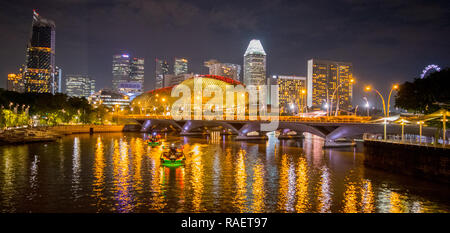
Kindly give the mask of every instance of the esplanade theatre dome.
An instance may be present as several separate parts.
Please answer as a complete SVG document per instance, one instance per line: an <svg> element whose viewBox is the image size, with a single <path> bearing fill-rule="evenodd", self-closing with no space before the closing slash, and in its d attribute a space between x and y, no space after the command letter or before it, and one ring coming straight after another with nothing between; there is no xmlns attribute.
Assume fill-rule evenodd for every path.
<svg viewBox="0 0 450 233"><path fill-rule="evenodd" d="M180 84L168 87L153 90L142 94L133 99L131 106L134 114L158 114L170 111L170 108L174 102L181 97L171 97L171 93L174 88L177 88L178 85L184 85L188 87L191 91L191 95L192 103L194 102L194 98L202 98L202 105L206 104L212 97L207 97L201 96L201 93L194 93L194 83L201 81L203 91L206 87L217 86L222 89L224 105L225 107L226 94L227 86L232 86L236 88L240 87L245 88L243 84L240 82L226 77L213 75L197 75L183 81ZM237 95L242 94L247 94L238 92ZM237 98L235 96L235 103ZM212 94L213 97L216 94Z"/></svg>

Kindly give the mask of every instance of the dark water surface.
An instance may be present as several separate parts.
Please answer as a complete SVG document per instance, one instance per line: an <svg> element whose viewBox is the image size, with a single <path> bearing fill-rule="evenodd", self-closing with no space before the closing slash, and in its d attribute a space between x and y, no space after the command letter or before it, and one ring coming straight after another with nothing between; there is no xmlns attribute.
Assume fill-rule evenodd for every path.
<svg viewBox="0 0 450 233"><path fill-rule="evenodd" d="M364 156L361 144L356 148L334 149L322 149L323 140L309 135L302 141L279 141L271 136L268 141L256 142L238 142L229 138L213 141L205 139L170 136L166 138L167 142L179 142L186 144L184 150L188 154L185 167L169 168L160 165L161 147L151 148L144 141L145 134L129 133L74 135L65 137L56 142L0 147L0 212L450 212L449 185L432 183L418 179L367 168L363 164Z"/></svg>

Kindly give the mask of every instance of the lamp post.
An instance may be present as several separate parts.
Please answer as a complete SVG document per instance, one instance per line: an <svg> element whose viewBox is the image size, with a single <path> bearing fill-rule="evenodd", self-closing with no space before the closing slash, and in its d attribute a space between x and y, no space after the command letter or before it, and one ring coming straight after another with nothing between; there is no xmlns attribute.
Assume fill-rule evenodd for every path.
<svg viewBox="0 0 450 233"><path fill-rule="evenodd" d="M344 85L344 82L341 82L335 89L333 92L330 103L330 114L333 111L332 108L333 103L332 102L335 94L339 88L340 87L341 87L343 83ZM336 110L335 116L337 116L339 107L339 100L337 97ZM354 80L355 79L351 79L349 80L350 84L353 84Z"/></svg>
<svg viewBox="0 0 450 233"><path fill-rule="evenodd" d="M386 123L387 118L386 111L386 107L384 99L380 92L376 89L371 87L372 86L368 86L364 89L367 91L369 91L373 90L378 94L382 101L384 117L384 140L387 140L386 130L386 126L387 122Z"/></svg>
<svg viewBox="0 0 450 233"><path fill-rule="evenodd" d="M401 119L401 123L400 123L402 128L401 135L401 141L404 142L404 130L405 120L403 119Z"/></svg>
<svg viewBox="0 0 450 233"><path fill-rule="evenodd" d="M370 105L367 98L365 97L362 98L364 99L366 103L365 106L367 110L367 116L369 116L369 111Z"/></svg>
<svg viewBox="0 0 450 233"><path fill-rule="evenodd" d="M301 106L300 104L301 108L301 112L303 115L305 105L306 105L304 100L306 99L304 97L306 93L305 89L302 89L301 92Z"/></svg>
<svg viewBox="0 0 450 233"><path fill-rule="evenodd" d="M447 112L445 111L444 110L443 119L443 144L445 147L446 141L445 143L446 139L446 120L447 122L446 117Z"/></svg>
<svg viewBox="0 0 450 233"><path fill-rule="evenodd" d="M387 117L389 117L389 116L390 108L389 110L390 102L391 95L394 89L395 90L396 90L400 87L396 84L394 84L391 89L388 97L387 108Z"/></svg>
<svg viewBox="0 0 450 233"><path fill-rule="evenodd" d="M419 142L421 145L422 133L422 126L424 123L424 121L420 121L416 123L419 124Z"/></svg>

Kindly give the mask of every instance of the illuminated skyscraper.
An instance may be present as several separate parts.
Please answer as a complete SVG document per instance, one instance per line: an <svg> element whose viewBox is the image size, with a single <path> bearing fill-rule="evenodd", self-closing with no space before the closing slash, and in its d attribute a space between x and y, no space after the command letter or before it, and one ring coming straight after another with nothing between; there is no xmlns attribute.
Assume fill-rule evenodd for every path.
<svg viewBox="0 0 450 233"><path fill-rule="evenodd" d="M26 60L24 71L24 80L25 92L51 93L55 93L57 89L55 77L55 24L53 21L43 18L35 11L33 11L32 29L30 38L27 45Z"/></svg>
<svg viewBox="0 0 450 233"><path fill-rule="evenodd" d="M118 55L114 55L113 58L112 72L113 76L113 90L121 92L127 92L123 94L134 94L143 92L144 78L144 58L132 58L127 54L120 54Z"/></svg>
<svg viewBox="0 0 450 233"><path fill-rule="evenodd" d="M113 89L117 91L119 87L119 84L123 82L128 82L130 78L130 74L131 70L130 65L130 58L128 54L122 54L113 56L112 71L113 78L112 81L113 85Z"/></svg>
<svg viewBox="0 0 450 233"><path fill-rule="evenodd" d="M173 74L168 74L164 76L164 86L162 87L167 87L177 85L184 81L184 80L188 80L186 79L196 76L192 73L190 74L181 74L177 75Z"/></svg>
<svg viewBox="0 0 450 233"><path fill-rule="evenodd" d="M333 109L335 109L336 104L336 100L339 100L339 109L348 109L352 108L352 79L353 81L352 67L352 63L310 59L307 64L307 68L308 100L307 99L308 106L311 106L316 109L322 109L327 101L331 102L332 97Z"/></svg>
<svg viewBox="0 0 450 233"><path fill-rule="evenodd" d="M143 91L144 83L144 59L142 58L133 58L131 59L130 68L130 79L129 81L133 83L140 84L140 90L138 90L138 92L142 92Z"/></svg>
<svg viewBox="0 0 450 233"><path fill-rule="evenodd" d="M211 75L215 75L227 77L235 80L238 81L240 76L241 66L236 64L226 63L220 63L219 61L215 60L204 61L204 66L208 67L209 69L209 74Z"/></svg>
<svg viewBox="0 0 450 233"><path fill-rule="evenodd" d="M175 75L186 74L188 73L188 60L184 58L175 58L174 69L174 73Z"/></svg>
<svg viewBox="0 0 450 233"><path fill-rule="evenodd" d="M167 62L168 61L157 59L155 61L156 65L155 70L155 89L158 89L164 87L164 78L168 73L169 75L169 66Z"/></svg>
<svg viewBox="0 0 450 233"><path fill-rule="evenodd" d="M62 91L62 69L57 66L56 66L54 78L54 84L53 84L55 88L54 89L54 93L62 93L63 89Z"/></svg>
<svg viewBox="0 0 450 233"><path fill-rule="evenodd" d="M249 45L244 55L244 76L243 80L245 85L265 85L266 81L266 54L262 46L260 41L255 39L250 41Z"/></svg>
<svg viewBox="0 0 450 233"><path fill-rule="evenodd" d="M67 75L66 78L66 93L68 96L81 97L85 97L87 98L95 92L95 80L94 80L89 77L85 75Z"/></svg>
<svg viewBox="0 0 450 233"><path fill-rule="evenodd" d="M278 75L274 75L269 81L269 85L278 85L278 93L279 105L282 112L290 112L294 111L300 112L305 111L307 96L307 88L306 77L296 76Z"/></svg>

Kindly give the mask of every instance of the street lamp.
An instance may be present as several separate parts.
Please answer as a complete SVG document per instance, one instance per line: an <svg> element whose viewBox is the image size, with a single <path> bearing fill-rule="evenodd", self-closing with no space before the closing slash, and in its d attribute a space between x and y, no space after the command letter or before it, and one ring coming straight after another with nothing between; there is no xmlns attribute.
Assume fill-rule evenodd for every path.
<svg viewBox="0 0 450 233"><path fill-rule="evenodd" d="M335 89L333 92L330 103L330 111L329 111L331 115L332 110L333 112L332 107L333 103L332 102L335 94L339 88L340 87L341 87L343 83L344 85L344 82L341 82ZM339 107L339 100L337 97L336 110L335 116L337 116ZM349 80L350 84L353 84L355 80L353 79L351 79Z"/></svg>
<svg viewBox="0 0 450 233"><path fill-rule="evenodd" d="M302 89L300 93L301 95L301 104L299 105L301 108L301 112L302 114L306 105L305 102L305 98L306 90L304 89Z"/></svg>
<svg viewBox="0 0 450 233"><path fill-rule="evenodd" d="M421 145L422 133L422 127L424 123L424 121L420 121L416 123L419 124L419 142Z"/></svg>
<svg viewBox="0 0 450 233"><path fill-rule="evenodd" d="M404 126L406 122L404 119L401 119L400 122L402 128L401 135L401 141L404 142Z"/></svg>
<svg viewBox="0 0 450 233"><path fill-rule="evenodd" d="M329 106L328 102L324 102L326 103L323 105L323 108L327 111L326 113L327 119L329 115L329 114L328 110L329 112Z"/></svg>
<svg viewBox="0 0 450 233"><path fill-rule="evenodd" d="M394 84L391 89L389 95L387 105L387 117L389 117L389 112L390 112L389 108L390 104L390 98L393 91L393 90L397 90L399 88L398 84Z"/></svg>
<svg viewBox="0 0 450 233"><path fill-rule="evenodd" d="M386 123L387 118L386 111L386 107L384 99L380 92L376 89L371 87L372 86L366 86L365 89L365 91L369 91L374 90L380 97L382 101L384 117L384 140L388 139L387 138L386 131L386 127L387 121Z"/></svg>
<svg viewBox="0 0 450 233"><path fill-rule="evenodd" d="M365 97L362 98L366 101L366 102L365 106L367 110L367 116L369 116L369 110L370 106L367 98Z"/></svg>

